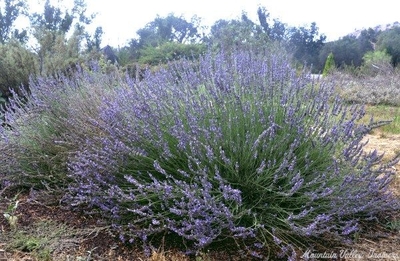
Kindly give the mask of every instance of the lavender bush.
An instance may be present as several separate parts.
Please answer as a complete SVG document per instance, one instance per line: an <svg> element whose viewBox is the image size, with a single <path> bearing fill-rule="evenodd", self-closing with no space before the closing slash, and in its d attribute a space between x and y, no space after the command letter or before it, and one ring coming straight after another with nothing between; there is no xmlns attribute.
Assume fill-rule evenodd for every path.
<svg viewBox="0 0 400 261"><path fill-rule="evenodd" d="M131 242L140 241L149 246L154 235L171 234L183 239L189 251L198 251L227 238L232 239L252 255L261 257L271 253L295 259L296 249L312 243L316 239L342 242L359 230L362 221L376 219L382 211L399 210L399 202L387 188L393 177L391 167L396 161L384 164L376 152L364 153L362 139L371 127L357 124L364 114L363 107L345 105L334 93L334 88L327 84L313 82L307 73L298 74L283 55L250 51L236 51L228 55L223 53L204 55L198 62L186 61L176 62L154 73L148 72L140 82L130 78L107 77L92 70L79 72L74 81L59 81L55 90L46 80L34 86L28 105L7 113L6 127L1 128L2 142L10 156L2 161L19 168L11 174L33 177L41 170L40 180L49 170L50 164L57 171L60 182L69 184L63 201L75 207L97 210L112 221L122 240ZM26 166L29 160L43 160L54 148L63 151L54 155L45 167L33 164ZM13 118L23 118L33 114L37 120L32 128Z"/></svg>
<svg viewBox="0 0 400 261"><path fill-rule="evenodd" d="M31 80L29 93L23 90L22 96L18 96L13 92L13 97L2 112L0 128L0 145L2 156L0 160L0 178L8 184L30 187L47 187L53 189L66 186L68 182L67 171L67 164L69 157L81 149L81 145L91 136L101 135L88 120L99 114L100 110L99 106L104 95L112 96L111 90L114 90L114 85L117 81L110 75L103 75L80 68L73 79L62 76L55 78L44 78Z"/></svg>

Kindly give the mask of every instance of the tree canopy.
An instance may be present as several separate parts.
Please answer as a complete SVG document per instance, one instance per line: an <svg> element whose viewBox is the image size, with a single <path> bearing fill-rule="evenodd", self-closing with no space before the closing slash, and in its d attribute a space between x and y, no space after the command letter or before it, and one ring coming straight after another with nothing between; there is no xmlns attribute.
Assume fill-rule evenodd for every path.
<svg viewBox="0 0 400 261"><path fill-rule="evenodd" d="M15 38L21 42L25 42L27 39L27 30L19 30L14 28L15 22L20 15L25 14L26 10L26 1L20 0L5 0L4 7L3 11L0 7L0 43L4 43L3 44L12 38Z"/></svg>

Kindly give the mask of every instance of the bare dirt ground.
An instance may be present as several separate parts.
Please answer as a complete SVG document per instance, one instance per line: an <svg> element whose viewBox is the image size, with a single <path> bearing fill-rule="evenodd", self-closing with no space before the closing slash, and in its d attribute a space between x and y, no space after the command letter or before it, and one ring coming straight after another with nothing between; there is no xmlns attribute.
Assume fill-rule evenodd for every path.
<svg viewBox="0 0 400 261"><path fill-rule="evenodd" d="M400 260L400 213L398 213L393 216L388 216L388 224L381 227L375 227L366 233L361 235L354 246L349 246L349 248L343 251L348 251L348 257L344 260ZM384 160L388 160L393 159L396 155L400 153L400 135L384 134L377 131L372 134L366 136L364 140L368 142L364 149L366 153L376 149L380 153L384 153ZM400 197L400 161L394 167L396 177L391 185L391 188L394 194Z"/></svg>
<svg viewBox="0 0 400 261"><path fill-rule="evenodd" d="M79 213L64 209L58 205L56 201L51 204L42 204L44 198L46 202L51 202L51 195L43 194L22 193L15 199L16 190L0 196L0 261L24 260L29 261L43 260L70 261L109 260L121 261L130 260L150 260L157 261L172 260L177 261L194 260L198 261L229 260L244 260L229 251L217 251L190 258L176 251L170 250L157 249L150 258L146 258L140 250L124 245L117 239L112 236L103 222L97 216L85 216ZM367 227L357 237L354 244L339 250L341 254L338 258L330 260L400 260L400 213L387 216L387 223L377 227ZM374 133L365 137L370 141L365 148L366 152L376 149L380 152L385 152L385 159L391 158L400 151L400 135L390 135ZM20 201L13 215L18 218L14 227L3 215L3 213L11 213L9 207L15 205L16 200ZM397 178L391 185L394 193L400 196L400 162L395 166Z"/></svg>

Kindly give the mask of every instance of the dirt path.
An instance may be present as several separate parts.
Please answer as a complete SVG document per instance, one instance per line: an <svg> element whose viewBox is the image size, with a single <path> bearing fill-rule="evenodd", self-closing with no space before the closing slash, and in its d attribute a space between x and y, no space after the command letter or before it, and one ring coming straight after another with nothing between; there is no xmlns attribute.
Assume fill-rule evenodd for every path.
<svg viewBox="0 0 400 261"><path fill-rule="evenodd" d="M394 217L388 217L387 224L382 224L382 228L371 228L371 233L366 233L356 241L356 244L348 247L342 251L347 251L349 257L343 260L353 261L366 260L387 260L389 261L400 260L400 213ZM384 153L384 160L389 160L394 158L400 151L400 135L388 135L377 132L365 137L364 140L369 142L365 147L365 152L369 152L376 149L379 153ZM391 185L393 192L400 197L400 161L393 167L396 172L396 177ZM391 229L386 229L392 225Z"/></svg>
<svg viewBox="0 0 400 261"><path fill-rule="evenodd" d="M384 159L387 160L393 159L396 155L400 153L400 134L395 135L393 134L388 135L377 132L371 135L367 135L364 139L364 141L369 141L365 147L365 152L369 152L376 149L380 153L384 153ZM400 161L393 167L396 172L396 178L392 186L395 194L400 196Z"/></svg>

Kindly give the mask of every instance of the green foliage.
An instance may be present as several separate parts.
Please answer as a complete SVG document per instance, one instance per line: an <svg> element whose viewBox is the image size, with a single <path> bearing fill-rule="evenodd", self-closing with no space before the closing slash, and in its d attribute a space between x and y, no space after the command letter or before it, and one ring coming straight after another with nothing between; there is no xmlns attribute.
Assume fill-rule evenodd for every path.
<svg viewBox="0 0 400 261"><path fill-rule="evenodd" d="M181 55L187 55L194 51L196 56L202 47L197 44L201 41L199 29L200 19L195 16L189 21L188 21L182 17L175 16L174 14L170 14L166 17L162 17L158 16L144 27L137 31L139 38L131 40L128 47L122 49L120 55L124 56L122 64L124 66L132 62L136 62L140 60L141 63L156 64L170 60L176 59ZM167 52L164 54L160 53L163 51ZM173 54L176 50L177 54Z"/></svg>
<svg viewBox="0 0 400 261"><path fill-rule="evenodd" d="M309 27L300 27L298 28L294 27L289 30L290 39L289 40L289 47L292 51L295 59L302 64L313 65L316 70L320 71L321 65L319 66L318 55L323 46L326 39L326 36L322 34L321 36L319 33L319 29L314 21Z"/></svg>
<svg viewBox="0 0 400 261"><path fill-rule="evenodd" d="M89 52L95 50L100 50L100 46L102 41L102 36L104 32L103 31L102 27L97 27L93 36L87 33L85 33L85 35L87 50Z"/></svg>
<svg viewBox="0 0 400 261"><path fill-rule="evenodd" d="M330 53L328 56L326 61L325 64L323 72L324 77L325 76L332 72L336 67L335 64L333 53Z"/></svg>
<svg viewBox="0 0 400 261"><path fill-rule="evenodd" d="M393 67L391 63L392 57L384 50L378 50L376 51L370 51L364 54L363 59L363 65L360 69L360 72L364 75L374 76L375 75L379 73L384 74L393 72Z"/></svg>
<svg viewBox="0 0 400 261"><path fill-rule="evenodd" d="M21 44L15 41L12 41L5 44L0 44L0 94L4 97L8 97L11 95L10 90L11 89L18 93L20 93L19 89L21 86L28 87L29 79L31 75L36 75L37 71L37 67L34 54L33 54L22 46Z"/></svg>
<svg viewBox="0 0 400 261"><path fill-rule="evenodd" d="M363 31L359 37L353 36L351 35L345 36L335 41L327 43L322 47L319 53L319 59L321 64L324 64L326 57L331 53L333 53L336 66L343 69L347 66L354 66L358 67L362 65L363 61L363 57L366 52L374 50L372 44L376 41L374 37L375 37L372 29Z"/></svg>
<svg viewBox="0 0 400 261"><path fill-rule="evenodd" d="M383 32L378 36L377 49L380 50L386 50L386 52L390 55L392 59L391 60L392 65L395 66L400 63L400 27L396 27L391 29L390 29Z"/></svg>
<svg viewBox="0 0 400 261"><path fill-rule="evenodd" d="M390 124L384 125L378 129L384 133L393 134L400 134L400 107L396 106L382 105L376 105L374 106L368 106L366 110L367 115L371 115L373 117L375 121L386 121L391 120Z"/></svg>
<svg viewBox="0 0 400 261"><path fill-rule="evenodd" d="M131 63L132 58L129 49L129 47L121 47L123 48L118 48L116 51L116 55L118 59L118 64L123 67Z"/></svg>
<svg viewBox="0 0 400 261"><path fill-rule="evenodd" d="M387 228L394 231L395 232L400 232L400 219L396 219L389 221L386 225Z"/></svg>
<svg viewBox="0 0 400 261"><path fill-rule="evenodd" d="M137 33L139 36L139 44L141 47L150 45L155 46L159 45L167 41L171 42L186 43L192 43L197 42L200 36L198 31L199 19L195 16L189 21L188 21L182 17L178 17L173 14L169 14L167 17L163 17L157 16L152 22L148 23L145 27L138 30Z"/></svg>
<svg viewBox="0 0 400 261"><path fill-rule="evenodd" d="M274 19L271 27L271 21L270 23L269 18L270 14L267 11L265 7L260 6L257 10L258 20L262 29L262 31L268 35L269 39L273 40L274 41L281 41L285 40L286 35L287 31L286 25L278 20L279 19Z"/></svg>
<svg viewBox="0 0 400 261"><path fill-rule="evenodd" d="M391 58L391 56L384 50L380 50L376 51L370 51L364 54L363 59L365 65L371 65L375 63L385 63L390 62Z"/></svg>
<svg viewBox="0 0 400 261"><path fill-rule="evenodd" d="M246 14L242 14L241 19L231 20L219 20L215 22L211 29L209 38L207 40L208 44L212 46L215 49L220 50L222 49L228 52L237 49L247 49L262 48L269 44L268 37L266 33L262 32L260 28L256 26L256 24L248 18Z"/></svg>
<svg viewBox="0 0 400 261"><path fill-rule="evenodd" d="M166 42L156 47L148 46L141 50L140 54L139 63L144 64L153 65L157 65L161 63L166 63L170 61L177 60L184 58L192 59L197 57L206 51L206 46L202 44L184 44L176 42Z"/></svg>
<svg viewBox="0 0 400 261"><path fill-rule="evenodd" d="M40 48L38 52L39 60L39 71L40 75L56 75L62 71L66 71L70 68L75 66L83 58L80 54L81 34L77 29L72 36L66 41L64 34L54 34L53 32L45 31L41 37L40 42Z"/></svg>
<svg viewBox="0 0 400 261"><path fill-rule="evenodd" d="M86 38L87 44L87 48L91 50L95 49L100 43L102 33L102 29L98 28L93 38L85 32L85 25L91 24L94 15L86 16L86 3L82 0L75 0L72 10L62 10L61 7L53 6L49 0L45 1L43 13L35 13L30 16L31 25L33 29L33 36L38 43L34 48L38 56L39 64L39 75L55 75L60 71L64 71L71 67L75 66L79 62L83 46L82 42ZM71 36L71 28L75 28L74 29ZM68 33L71 37L67 38Z"/></svg>

